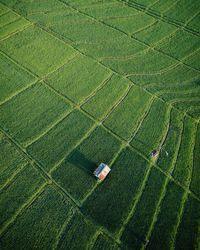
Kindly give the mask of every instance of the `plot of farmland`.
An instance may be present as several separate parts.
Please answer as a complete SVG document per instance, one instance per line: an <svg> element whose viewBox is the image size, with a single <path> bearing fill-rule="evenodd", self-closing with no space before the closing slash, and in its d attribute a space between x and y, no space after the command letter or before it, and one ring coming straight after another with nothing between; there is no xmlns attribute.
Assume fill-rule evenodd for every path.
<svg viewBox="0 0 200 250"><path fill-rule="evenodd" d="M200 71L200 2L196 0L75 0L0 0L0 249L11 250L20 249L119 250L143 250L147 249L170 250L200 250ZM101 163L107 164L111 171L102 183L92 174Z"/></svg>

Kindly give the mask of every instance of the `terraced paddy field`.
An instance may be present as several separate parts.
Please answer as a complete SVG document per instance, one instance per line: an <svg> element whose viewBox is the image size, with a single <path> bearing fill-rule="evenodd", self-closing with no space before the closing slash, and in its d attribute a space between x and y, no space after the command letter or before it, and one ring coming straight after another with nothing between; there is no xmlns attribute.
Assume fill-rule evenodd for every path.
<svg viewBox="0 0 200 250"><path fill-rule="evenodd" d="M0 250L18 249L121 250L196 250L200 249L200 44L200 0L75 0L0 0L0 70L1 74L0 93ZM108 164L112 170L104 182L98 182L92 173L102 161ZM153 150L157 150L157 158L151 158Z"/></svg>

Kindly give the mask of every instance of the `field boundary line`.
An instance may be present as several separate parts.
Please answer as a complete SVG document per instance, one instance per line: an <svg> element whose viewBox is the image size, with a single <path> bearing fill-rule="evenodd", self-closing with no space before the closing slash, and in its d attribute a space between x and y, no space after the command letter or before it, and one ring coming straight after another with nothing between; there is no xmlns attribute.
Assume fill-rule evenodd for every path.
<svg viewBox="0 0 200 250"><path fill-rule="evenodd" d="M40 173L43 177L49 183L54 184L54 186L58 188L70 201L71 199L72 204L74 204L79 207L79 205L75 199L68 193L52 178L50 174L46 172L44 168L43 168L39 162L39 161L34 158L29 154L28 153L21 145L0 126L0 131L16 146L26 157L32 164L35 169L40 172Z"/></svg>
<svg viewBox="0 0 200 250"><path fill-rule="evenodd" d="M166 128L164 128L162 135L160 137L159 148L158 146L159 150L159 155L161 150L167 138L168 132L170 127L171 121L172 106L167 106L166 115L165 120L167 120ZM158 159L157 157L156 161L156 163Z"/></svg>
<svg viewBox="0 0 200 250"><path fill-rule="evenodd" d="M66 219L62 225L61 229L60 230L56 236L56 238L53 244L52 249L56 250L57 248L58 250L58 246L63 234L65 229L66 229L66 227L71 220L75 213L74 209L75 211L75 209L76 208L72 207L69 212L69 216Z"/></svg>
<svg viewBox="0 0 200 250"><path fill-rule="evenodd" d="M50 176L52 173L53 172L64 162L67 157L68 156L83 142L88 138L89 138L93 131L98 127L97 124L98 123L94 123L93 125L85 134L76 144L76 145L71 148L66 155L56 162L49 171ZM85 169L83 170L86 172L88 172ZM81 169L83 169L82 167Z"/></svg>
<svg viewBox="0 0 200 250"><path fill-rule="evenodd" d="M177 236L178 230L179 227L182 220L183 215L185 207L185 204L187 200L189 194L191 193L189 188L192 180L192 176L194 163L194 153L196 137L198 127L198 123L196 123L195 126L195 133L193 135L193 142L191 146L191 153L190 157L191 167L191 171L189 172L188 181L188 190L185 191L182 199L181 206L177 223L175 228L174 229L173 247L172 249L175 249L175 241Z"/></svg>
<svg viewBox="0 0 200 250"><path fill-rule="evenodd" d="M40 78L40 76L33 72L29 69L24 66L20 63L11 57L3 51L0 49L0 53L2 54L13 63L19 67L24 71L25 71L29 74L31 74L31 75L39 80Z"/></svg>
<svg viewBox="0 0 200 250"><path fill-rule="evenodd" d="M174 235L173 247L172 249L174 250L175 248L175 244L178 231L180 225L182 220L183 214L185 209L185 205L188 198L188 196L190 193L190 189L187 191L185 191L181 205L181 207L179 215L179 219L177 223L176 228L174 230L175 234ZM193 137L193 142L192 149L191 160L190 158L192 165L192 170L190 174L189 179L188 187L190 188L191 183L192 179L193 170L194 162L194 154L197 131L198 127L198 123L196 123L195 132L194 136Z"/></svg>
<svg viewBox="0 0 200 250"><path fill-rule="evenodd" d="M57 67L43 76L40 77L40 80L44 80L48 81L48 77L52 74L59 70L72 61L74 61L74 59L76 59L80 53L77 51L75 52L75 49L74 51L75 53L73 54L65 61L61 64L60 65L56 65Z"/></svg>
<svg viewBox="0 0 200 250"><path fill-rule="evenodd" d="M26 148L26 149L30 146L36 142L44 136L46 135L55 127L71 114L71 113L75 110L71 108L70 110L66 110L66 111L62 113L60 117L51 123L46 127L45 126L45 130L29 142L28 140L27 142L23 144L24 148Z"/></svg>
<svg viewBox="0 0 200 250"><path fill-rule="evenodd" d="M2 237L7 230L13 225L15 221L18 217L19 216L25 212L28 207L30 207L32 203L36 200L43 191L46 186L47 186L47 181L46 183L44 178L44 183L39 187L38 187L37 191L30 196L26 201L26 202L22 204L12 216L3 226L0 230L0 237Z"/></svg>
<svg viewBox="0 0 200 250"><path fill-rule="evenodd" d="M92 238L91 238L90 242L88 242L87 246L87 250L92 250L93 249L96 242L98 238L102 233L103 236L103 232L99 229L99 231L98 229Z"/></svg>
<svg viewBox="0 0 200 250"><path fill-rule="evenodd" d="M21 32L22 32L28 28L29 28L34 25L33 23L29 22L30 23L26 23L28 24L23 26L17 30L12 32L0 39L0 42L2 42L8 39ZM24 17L21 16L22 19ZM20 20L20 18L18 19L16 20Z"/></svg>
<svg viewBox="0 0 200 250"><path fill-rule="evenodd" d="M165 15L162 13L160 13L155 10L150 8L147 11L147 6L137 3L134 1L129 2L125 2L124 0L121 1L119 0L119 2L123 2L128 6L137 10L139 10L145 13L150 16L155 17L158 19L162 20L162 21L180 28L186 31L187 32L199 37L200 35L200 33L195 29L190 28L192 27L185 26L188 24L186 24L181 21L177 20Z"/></svg>
<svg viewBox="0 0 200 250"><path fill-rule="evenodd" d="M9 185L15 178L19 173L20 175L20 172L24 170L25 167L29 164L31 164L27 161L25 162L19 167L15 170L9 178L9 179L6 180L2 186L0 186L0 193L4 188L5 190L6 186L10 186Z"/></svg>
<svg viewBox="0 0 200 250"><path fill-rule="evenodd" d="M18 96L19 95L21 94L30 88L31 88L38 83L38 79L35 79L34 81L22 88L17 91L16 91L12 94L10 95L1 102L0 101L0 106L5 105L3 104L7 103Z"/></svg>
<svg viewBox="0 0 200 250"><path fill-rule="evenodd" d="M122 95L111 108L108 112L106 112L101 121L102 125L106 119L112 114L121 103L123 103L123 102L126 98L130 92L133 87L134 89L134 84L132 85L131 83L127 88L127 89ZM103 126L105 126L107 128L104 124Z"/></svg>
<svg viewBox="0 0 200 250"><path fill-rule="evenodd" d="M159 199L157 203L155 211L150 225L149 230L146 235L145 240L145 244L144 242L141 248L141 250L144 250L148 244L148 243L150 239L156 223L158 218L158 216L160 213L160 207L166 194L168 185L170 180L170 177L167 176L162 187L162 191L160 195Z"/></svg>
<svg viewBox="0 0 200 250"><path fill-rule="evenodd" d="M128 145L131 142L138 132L144 121L149 113L153 103L155 99L155 97L153 96L151 96L149 101L148 102L149 105L146 105L145 109L142 115L140 120L137 122L137 126L136 127L132 133L129 139L128 140Z"/></svg>
<svg viewBox="0 0 200 250"><path fill-rule="evenodd" d="M127 214L126 218L123 221L120 227L120 229L117 234L117 237L120 239L129 221L134 214L138 203L140 200L144 191L148 180L150 175L150 173L153 167L153 165L152 163L148 163L146 172L143 180L137 191L135 196L133 196L133 199L131 203L131 208Z"/></svg>
<svg viewBox="0 0 200 250"><path fill-rule="evenodd" d="M83 106L84 105L93 98L96 94L97 93L105 86L107 85L107 84L112 78L114 74L115 73L111 72L106 77L93 91L84 99L79 104L79 106Z"/></svg>

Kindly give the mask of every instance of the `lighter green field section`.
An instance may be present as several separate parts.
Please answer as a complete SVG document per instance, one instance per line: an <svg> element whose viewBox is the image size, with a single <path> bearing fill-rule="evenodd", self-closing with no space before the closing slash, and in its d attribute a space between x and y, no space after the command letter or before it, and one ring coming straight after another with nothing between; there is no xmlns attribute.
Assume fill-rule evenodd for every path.
<svg viewBox="0 0 200 250"><path fill-rule="evenodd" d="M127 91L130 84L128 81L118 76L114 75L106 84L103 88L98 91L90 100L83 105L83 109L93 116L98 119L100 119L108 113L112 108L126 92Z"/></svg>
<svg viewBox="0 0 200 250"><path fill-rule="evenodd" d="M186 117L184 120L183 134L182 135L181 143L177 160L175 165L173 174L174 178L184 185L188 186L191 180L192 170L193 161L192 160L192 155L195 135L196 125L190 118Z"/></svg>
<svg viewBox="0 0 200 250"><path fill-rule="evenodd" d="M157 163L163 170L168 172L172 171L174 167L174 163L176 162L176 158L178 153L179 147L179 141L181 140L183 123L183 114L180 113L174 110L172 110L170 119L170 123L167 135L164 143L161 149L159 157Z"/></svg>
<svg viewBox="0 0 200 250"><path fill-rule="evenodd" d="M35 27L32 27L25 30L24 31L13 36L8 40L1 42L1 50L7 54L28 69L38 75L42 76L52 71L62 64L76 52L61 41L40 29Z"/></svg>
<svg viewBox="0 0 200 250"><path fill-rule="evenodd" d="M10 10L11 9L7 8L3 5L1 5L0 20L0 40L8 37L16 32L17 32L29 26L30 24L30 22L15 12Z"/></svg>
<svg viewBox="0 0 200 250"><path fill-rule="evenodd" d="M169 123L169 107L157 98L153 103L150 110L148 114L145 118L142 124L131 142L132 146L138 149L142 152L147 156L150 156L151 151L156 150L158 150L162 139L163 139L166 130Z"/></svg>
<svg viewBox="0 0 200 250"><path fill-rule="evenodd" d="M8 98L15 94L22 89L28 86L28 85L36 80L36 78L32 75L26 71L25 71L17 65L13 63L7 58L1 54L0 55L0 68L1 80L0 85L1 89L0 96L0 103L4 101Z"/></svg>
<svg viewBox="0 0 200 250"><path fill-rule="evenodd" d="M96 180L93 175L94 170L96 169L101 162L105 162L108 165L117 153L120 147L120 143L117 139L100 127L97 127L92 133L83 143L75 149L55 171L52 175L55 180L68 192L77 200L80 201L85 198L84 197L96 184Z"/></svg>
<svg viewBox="0 0 200 250"><path fill-rule="evenodd" d="M50 76L47 80L52 87L61 93L75 102L78 103L82 101L93 91L100 85L104 82L109 75L109 71L105 68L96 62L92 60L87 57L79 55L72 60Z"/></svg>
<svg viewBox="0 0 200 250"><path fill-rule="evenodd" d="M34 201L28 208L25 212L20 215L10 229L4 233L3 237L1 237L1 249L13 249L11 248L20 249L22 245L25 248L36 248L45 249L49 249L57 240L57 236L61 229L64 222L68 217L71 213L72 205L59 193L52 186L47 186L41 194Z"/></svg>
<svg viewBox="0 0 200 250"><path fill-rule="evenodd" d="M54 164L66 156L69 151L73 149L73 148L82 138L93 125L93 122L87 117L78 111L76 110L65 118L49 131L27 148L28 151L33 157L39 161L46 170L50 170Z"/></svg>
<svg viewBox="0 0 200 250"><path fill-rule="evenodd" d="M40 83L36 83L36 84L5 103L0 107L0 123L1 127L12 135L15 139L21 143L25 144L31 141L41 133L46 130L46 128L58 119L65 113L70 110L70 105L68 104L47 88Z"/></svg>
<svg viewBox="0 0 200 250"><path fill-rule="evenodd" d="M124 99L116 108L111 114L105 121L104 124L108 127L115 133L126 139L129 139L132 134L139 124L140 120L142 116L148 108L150 104L150 102L151 96L138 87L134 86L130 90L128 94Z"/></svg>

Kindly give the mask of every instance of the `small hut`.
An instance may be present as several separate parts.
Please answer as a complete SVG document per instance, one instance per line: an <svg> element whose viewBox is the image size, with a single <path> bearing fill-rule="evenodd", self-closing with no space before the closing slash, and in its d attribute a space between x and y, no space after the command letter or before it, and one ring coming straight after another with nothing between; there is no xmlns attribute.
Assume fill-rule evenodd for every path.
<svg viewBox="0 0 200 250"><path fill-rule="evenodd" d="M94 175L101 181L103 181L111 170L105 163L101 163L98 167L94 172Z"/></svg>

